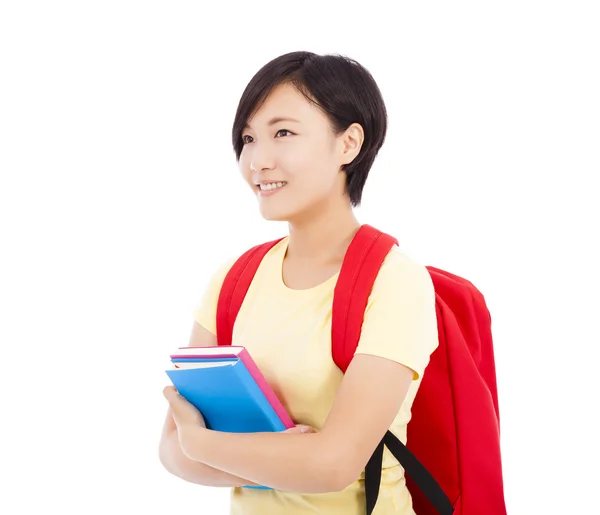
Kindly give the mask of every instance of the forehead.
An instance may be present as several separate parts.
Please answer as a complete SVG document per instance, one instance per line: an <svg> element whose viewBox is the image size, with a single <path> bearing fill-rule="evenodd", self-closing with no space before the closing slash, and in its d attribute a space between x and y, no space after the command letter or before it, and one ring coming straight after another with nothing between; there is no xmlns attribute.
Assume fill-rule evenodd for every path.
<svg viewBox="0 0 600 515"><path fill-rule="evenodd" d="M245 127L256 128L263 126L272 125L280 121L289 121L293 123L313 123L325 118L321 111L290 83L285 83L275 87L269 94L264 102L252 117L248 121Z"/></svg>

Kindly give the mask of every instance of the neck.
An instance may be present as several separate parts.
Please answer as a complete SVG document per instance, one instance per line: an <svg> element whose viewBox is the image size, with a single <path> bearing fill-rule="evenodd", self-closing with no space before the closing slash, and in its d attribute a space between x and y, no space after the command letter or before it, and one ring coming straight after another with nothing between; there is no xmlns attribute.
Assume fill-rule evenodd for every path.
<svg viewBox="0 0 600 515"><path fill-rule="evenodd" d="M333 262L341 262L352 239L361 225L355 215L349 202L344 199L343 205L332 206L320 214L300 222L289 222L289 241L287 255L295 260L308 261L329 264Z"/></svg>

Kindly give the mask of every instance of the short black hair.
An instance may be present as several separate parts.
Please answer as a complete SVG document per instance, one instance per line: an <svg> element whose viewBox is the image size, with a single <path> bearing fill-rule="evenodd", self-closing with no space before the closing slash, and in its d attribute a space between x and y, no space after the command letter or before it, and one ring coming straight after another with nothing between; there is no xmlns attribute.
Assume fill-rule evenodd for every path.
<svg viewBox="0 0 600 515"><path fill-rule="evenodd" d="M298 51L282 55L272 60L262 67L252 78L244 90L239 102L232 129L232 143L238 162L243 148L242 132L247 122L260 107L274 87L287 82L291 83L309 100L315 103L326 114L330 121L335 135L343 132L353 123L359 123L364 129L364 140L360 152L352 162L343 168L346 175L346 192L353 206L358 206L361 201L363 189L373 163L385 139L387 128L387 111L379 88L371 74L367 69L353 59L337 54L320 55L305 51Z"/></svg>

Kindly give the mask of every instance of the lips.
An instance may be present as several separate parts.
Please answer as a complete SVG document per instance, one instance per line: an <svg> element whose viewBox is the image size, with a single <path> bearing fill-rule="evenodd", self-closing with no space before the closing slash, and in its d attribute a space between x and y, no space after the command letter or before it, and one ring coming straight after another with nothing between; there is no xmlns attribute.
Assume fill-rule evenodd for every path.
<svg viewBox="0 0 600 515"><path fill-rule="evenodd" d="M268 191L272 191L283 188L287 183L286 181L264 181L257 185L257 189L262 192Z"/></svg>
<svg viewBox="0 0 600 515"><path fill-rule="evenodd" d="M271 183L261 184L256 186L257 195L260 197L268 197L273 195L284 189L288 182L282 181L284 182Z"/></svg>

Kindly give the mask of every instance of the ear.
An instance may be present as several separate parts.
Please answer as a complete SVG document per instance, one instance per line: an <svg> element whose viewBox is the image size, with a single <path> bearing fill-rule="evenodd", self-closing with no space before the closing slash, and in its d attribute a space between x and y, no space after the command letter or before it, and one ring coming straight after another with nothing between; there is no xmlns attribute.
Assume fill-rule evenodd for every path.
<svg viewBox="0 0 600 515"><path fill-rule="evenodd" d="M364 131L361 125L357 123L352 123L341 137L342 147L342 165L346 165L352 162L360 152L364 139Z"/></svg>

